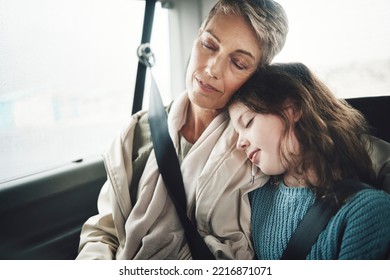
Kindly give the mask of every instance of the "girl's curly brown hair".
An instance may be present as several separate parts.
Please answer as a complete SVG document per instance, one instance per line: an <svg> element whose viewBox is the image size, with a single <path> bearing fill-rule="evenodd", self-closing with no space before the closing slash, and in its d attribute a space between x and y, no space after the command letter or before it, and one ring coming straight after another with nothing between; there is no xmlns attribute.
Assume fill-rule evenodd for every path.
<svg viewBox="0 0 390 280"><path fill-rule="evenodd" d="M299 172L304 174L311 170L317 175L317 181L309 185L317 194L322 195L328 193L328 188L338 181L344 179L357 179L367 183L372 183L374 173L372 163L368 152L371 147L368 124L362 114L357 110L351 107L345 100L336 98L330 90L302 63L289 63L287 64L276 64L265 66L258 70L251 78L233 97L229 104L240 102L255 112L263 114L272 114L280 117L285 125L284 135L281 140L281 158L286 168L299 164ZM292 127L301 146L300 156L292 154L287 148L287 136ZM284 110L288 103L301 116L295 124L289 120ZM299 162L291 162L297 160L299 156Z"/></svg>

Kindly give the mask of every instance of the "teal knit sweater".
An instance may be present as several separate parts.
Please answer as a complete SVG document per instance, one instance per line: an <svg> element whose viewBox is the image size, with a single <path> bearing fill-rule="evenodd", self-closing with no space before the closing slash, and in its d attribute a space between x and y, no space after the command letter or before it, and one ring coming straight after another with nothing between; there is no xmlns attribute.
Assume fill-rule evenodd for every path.
<svg viewBox="0 0 390 280"><path fill-rule="evenodd" d="M307 258L314 260L345 259L383 259L390 250L390 195L382 191L371 189L365 189L356 194L348 200L330 221L313 246ZM250 193L252 212L251 222L252 226L253 241L256 254L259 259L280 259L292 234L308 209L314 202L315 198L314 194L309 188L295 187L288 187L281 183L277 186L268 183L264 186L259 188Z"/></svg>

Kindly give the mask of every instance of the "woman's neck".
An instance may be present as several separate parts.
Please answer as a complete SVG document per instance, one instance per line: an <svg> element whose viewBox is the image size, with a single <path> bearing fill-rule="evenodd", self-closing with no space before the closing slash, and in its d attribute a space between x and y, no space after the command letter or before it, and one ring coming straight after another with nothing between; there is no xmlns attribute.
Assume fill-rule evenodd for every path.
<svg viewBox="0 0 390 280"><path fill-rule="evenodd" d="M206 110L195 105L190 103L189 107L187 111L186 121L180 132L185 139L189 142L193 144L197 141L208 126L213 120L217 116L221 113L217 111Z"/></svg>

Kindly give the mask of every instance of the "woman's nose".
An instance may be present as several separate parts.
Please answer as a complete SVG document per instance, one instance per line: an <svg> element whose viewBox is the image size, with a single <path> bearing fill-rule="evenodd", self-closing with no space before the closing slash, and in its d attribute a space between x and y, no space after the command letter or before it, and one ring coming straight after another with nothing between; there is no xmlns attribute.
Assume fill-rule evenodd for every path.
<svg viewBox="0 0 390 280"><path fill-rule="evenodd" d="M210 58L207 64L206 69L206 73L213 78L218 79L220 78L221 74L222 64L222 60L220 56L215 56L211 58Z"/></svg>

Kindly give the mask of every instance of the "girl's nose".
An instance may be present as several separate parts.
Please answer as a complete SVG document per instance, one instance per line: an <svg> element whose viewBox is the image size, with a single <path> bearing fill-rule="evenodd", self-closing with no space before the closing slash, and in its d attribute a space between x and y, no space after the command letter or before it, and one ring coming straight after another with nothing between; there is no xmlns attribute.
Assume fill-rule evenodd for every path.
<svg viewBox="0 0 390 280"><path fill-rule="evenodd" d="M246 138L239 134L239 135L236 146L238 150L240 150L245 151L249 144L249 143Z"/></svg>

